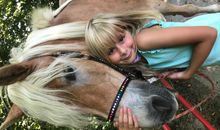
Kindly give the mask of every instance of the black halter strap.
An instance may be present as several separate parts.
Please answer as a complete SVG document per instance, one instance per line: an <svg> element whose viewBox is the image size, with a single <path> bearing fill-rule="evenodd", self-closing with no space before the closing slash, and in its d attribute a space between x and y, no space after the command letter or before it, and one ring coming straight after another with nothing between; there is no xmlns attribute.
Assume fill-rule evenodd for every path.
<svg viewBox="0 0 220 130"><path fill-rule="evenodd" d="M143 77L142 72L135 69L134 69L131 71L126 70L123 68L117 65L113 64L112 64L109 62L101 58L85 54L83 54L79 52L74 52L74 53L74 57L77 58L81 58L86 57L90 60L96 61L97 62L102 63L114 69L127 77L129 77L131 79L138 79L145 80L144 75ZM73 53L72 51L61 51L59 52L58 52L51 54L51 56L58 57L58 56L67 55L71 55L71 53Z"/></svg>
<svg viewBox="0 0 220 130"><path fill-rule="evenodd" d="M126 70L119 66L114 64L112 64L103 59L97 57L91 56L89 56L90 59L96 61L100 63L102 63L114 69L127 77L129 77L131 79L138 79L145 80L145 78L143 76L141 71L135 70L130 71Z"/></svg>
<svg viewBox="0 0 220 130"><path fill-rule="evenodd" d="M108 116L108 119L106 119L110 122L113 122L115 115L116 112L122 97L126 89L129 82L130 82L130 78L126 77L122 84L121 85L114 100Z"/></svg>

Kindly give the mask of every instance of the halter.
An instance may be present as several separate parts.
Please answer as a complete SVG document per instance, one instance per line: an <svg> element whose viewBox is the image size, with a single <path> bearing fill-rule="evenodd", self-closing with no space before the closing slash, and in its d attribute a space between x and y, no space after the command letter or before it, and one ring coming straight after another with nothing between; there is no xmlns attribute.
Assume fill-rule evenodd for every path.
<svg viewBox="0 0 220 130"><path fill-rule="evenodd" d="M126 70L119 66L106 61L106 60L103 59L98 57L93 56L89 56L89 59L93 60L97 62L102 63L114 69L127 77L128 77L132 79L138 79L145 80L144 75L143 77L142 72L135 69L131 71Z"/></svg>
<svg viewBox="0 0 220 130"><path fill-rule="evenodd" d="M130 81L130 80L134 79L138 79L145 80L145 79L142 74L141 71L135 70L132 71L134 72L131 72L122 68L122 67L112 64L103 59L97 57L91 56L89 56L90 59L100 63L102 63L114 69L122 74L126 76L126 77L122 83L117 93L113 102L110 110L108 116L107 121L112 122L113 122L115 115L116 112L122 97L126 89L128 84Z"/></svg>
<svg viewBox="0 0 220 130"><path fill-rule="evenodd" d="M116 112L122 97L126 89L129 82L130 82L130 78L128 77L126 77L122 84L121 85L121 86L118 91L114 100L111 108L107 119L109 122L113 122L115 115Z"/></svg>

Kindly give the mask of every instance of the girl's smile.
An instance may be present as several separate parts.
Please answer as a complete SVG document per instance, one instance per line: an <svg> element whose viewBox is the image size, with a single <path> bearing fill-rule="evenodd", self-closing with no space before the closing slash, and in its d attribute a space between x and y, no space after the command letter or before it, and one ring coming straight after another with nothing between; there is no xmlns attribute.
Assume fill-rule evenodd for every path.
<svg viewBox="0 0 220 130"><path fill-rule="evenodd" d="M115 47L111 48L110 49L108 54L109 58L110 61L115 64L129 64L133 63L134 59L135 60L137 53L137 47L132 36L130 32L126 31L125 30L124 35L120 36L119 40L118 41L115 45Z"/></svg>

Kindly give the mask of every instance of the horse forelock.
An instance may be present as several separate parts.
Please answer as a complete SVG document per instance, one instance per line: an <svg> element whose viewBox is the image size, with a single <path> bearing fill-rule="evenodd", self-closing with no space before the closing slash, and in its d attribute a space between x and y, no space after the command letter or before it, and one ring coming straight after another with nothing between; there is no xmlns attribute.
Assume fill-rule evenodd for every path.
<svg viewBox="0 0 220 130"><path fill-rule="evenodd" d="M46 86L47 84L56 78L64 76L68 74L63 71L72 65L68 59L62 57L56 59L50 66L41 69L35 72L30 75L23 81L12 84L7 87L8 91L9 98L27 114L39 119L49 122L58 126L66 126L72 128L82 128L89 124L90 120L86 114L81 112L79 106L71 104L72 105L64 104L72 101L56 96L60 93L69 93L62 89L47 89Z"/></svg>

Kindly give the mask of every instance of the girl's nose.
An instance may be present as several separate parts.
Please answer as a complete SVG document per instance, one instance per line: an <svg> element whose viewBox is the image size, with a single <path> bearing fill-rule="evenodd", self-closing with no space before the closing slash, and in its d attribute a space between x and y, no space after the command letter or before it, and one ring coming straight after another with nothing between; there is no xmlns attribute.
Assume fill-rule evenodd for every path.
<svg viewBox="0 0 220 130"><path fill-rule="evenodd" d="M122 56L125 55L126 55L126 48L122 45L116 45L117 48Z"/></svg>

